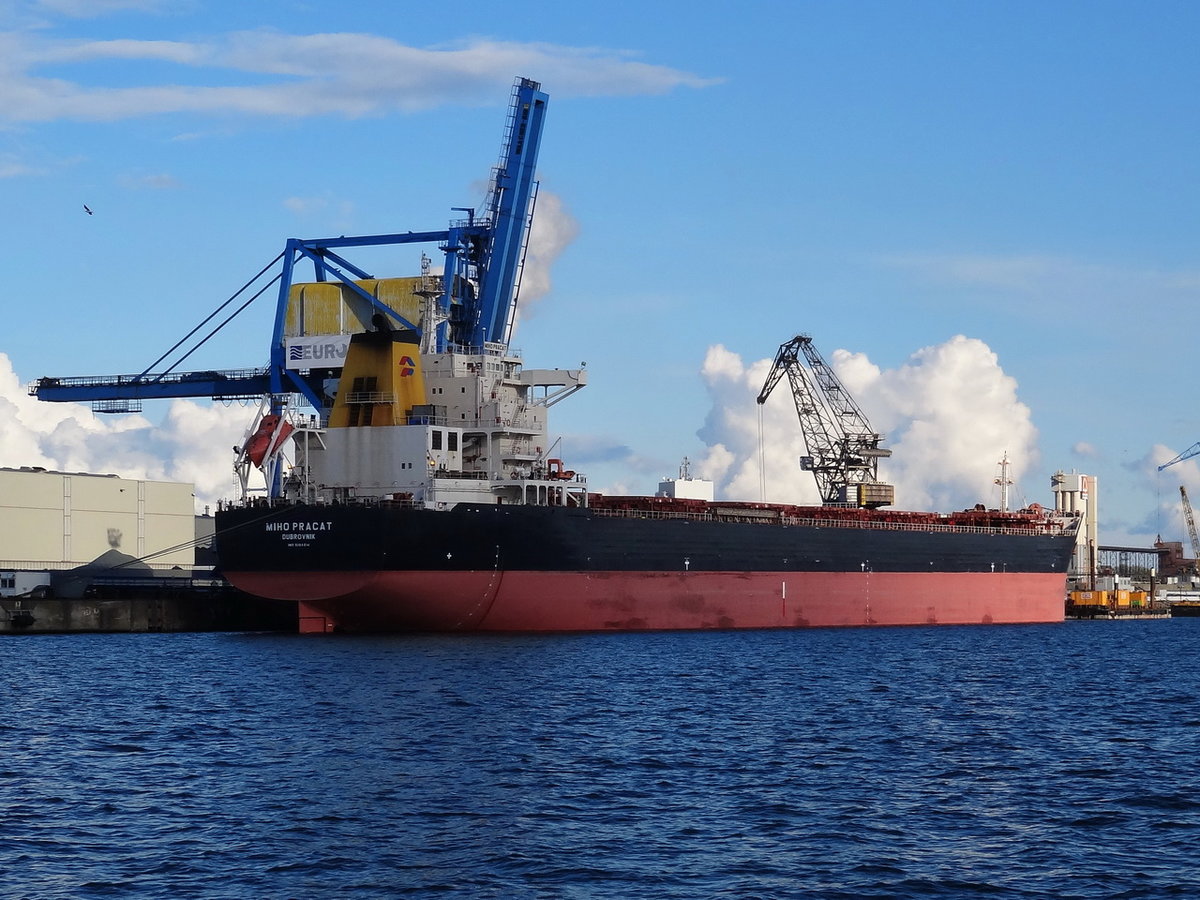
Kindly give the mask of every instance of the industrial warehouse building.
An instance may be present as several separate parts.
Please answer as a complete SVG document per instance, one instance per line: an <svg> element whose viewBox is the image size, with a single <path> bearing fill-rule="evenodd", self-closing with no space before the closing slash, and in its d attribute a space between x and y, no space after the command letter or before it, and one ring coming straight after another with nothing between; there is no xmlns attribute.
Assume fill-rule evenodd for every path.
<svg viewBox="0 0 1200 900"><path fill-rule="evenodd" d="M0 468L0 634L35 633L188 631L296 631L296 604L250 597L233 590L212 568L213 519L210 515L196 516L192 484L51 471L36 467Z"/></svg>
<svg viewBox="0 0 1200 900"><path fill-rule="evenodd" d="M0 596L16 596L45 581L45 573L70 569L95 562L108 554L110 558L145 560L155 568L190 567L194 565L197 528L192 484L128 479L110 475L55 472L36 467L0 468Z"/></svg>

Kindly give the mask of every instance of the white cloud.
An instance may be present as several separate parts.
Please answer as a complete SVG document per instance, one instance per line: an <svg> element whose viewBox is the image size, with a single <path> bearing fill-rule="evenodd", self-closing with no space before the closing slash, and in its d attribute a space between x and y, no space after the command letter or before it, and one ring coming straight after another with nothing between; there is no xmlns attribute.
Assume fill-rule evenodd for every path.
<svg viewBox="0 0 1200 900"><path fill-rule="evenodd" d="M1178 309L1192 310L1200 293L1200 273L1194 269L1172 270L1144 266L1086 262L1066 257L1033 254L1021 255L896 253L875 257L876 264L909 272L923 283L955 288L955 303L962 303L962 291L993 296L1009 310L1056 320L1055 327L1077 334L1086 329L1109 331L1121 328L1126 309L1152 301L1161 313Z"/></svg>
<svg viewBox="0 0 1200 900"><path fill-rule="evenodd" d="M579 233L579 222L569 213L560 197L546 190L540 190L537 197L520 290L520 311L529 313L533 302L549 294L551 287L550 271L553 263Z"/></svg>
<svg viewBox="0 0 1200 900"><path fill-rule="evenodd" d="M106 121L177 112L297 117L319 115L355 117L417 111L451 103L494 103L515 75L525 73L551 84L559 95L627 95L664 93L680 86L702 87L715 82L680 70L639 62L623 51L477 39L459 44L428 48L410 47L383 36L343 33L295 35L265 30L224 35L207 42L122 40L90 41L53 40L28 33L0 33L0 121ZM243 85L157 84L111 88L34 74L62 62L77 65L113 60L169 62L225 81L231 72L244 74Z"/></svg>
<svg viewBox="0 0 1200 900"><path fill-rule="evenodd" d="M43 173L44 169L36 168L9 156L0 156L0 178L5 178L18 177Z"/></svg>
<svg viewBox="0 0 1200 900"><path fill-rule="evenodd" d="M83 63L100 60L155 61L172 62L184 65L201 65L210 60L213 49L207 46L173 41L118 39L114 40L81 42L59 42L43 44L41 53L28 61L36 65L65 62L70 63Z"/></svg>
<svg viewBox="0 0 1200 900"><path fill-rule="evenodd" d="M205 405L189 400L172 400L163 421L156 425L142 415L98 416L83 404L42 402L30 396L17 377L6 354L0 352L0 467L41 466L52 470L116 475L134 479L177 481L194 484L198 513L206 505L214 508L219 499L235 497L232 448L242 443L255 410L242 406Z"/></svg>
<svg viewBox="0 0 1200 900"><path fill-rule="evenodd" d="M890 254L879 258L880 262L890 267L906 269L917 273L928 280L957 285L968 284L1021 292L1037 291L1049 282L1066 280L1095 279L1101 274L1101 267L1076 263L1067 259L1038 255L1006 256L976 254Z"/></svg>
<svg viewBox="0 0 1200 900"><path fill-rule="evenodd" d="M1038 459L1037 436L1028 407L1017 399L1016 381L1001 370L996 355L981 341L958 336L940 345L923 348L897 369L882 371L863 355L840 350L825 355L849 393L854 397L875 429L885 434L884 444L894 455L880 463L880 479L896 486L897 508L946 510L999 501L992 495L1000 459L1006 452L1012 465L1008 474L1019 485L1021 473L1033 468ZM710 347L702 371L713 406L700 433L710 449L696 468L716 482L718 496L739 500L763 500L761 475L766 472L765 499L795 503L819 503L819 496L810 473L799 470L799 458L807 453L787 378L782 379L762 408L754 402L770 370L771 359L748 364L722 346Z"/></svg>
<svg viewBox="0 0 1200 900"><path fill-rule="evenodd" d="M347 223L353 220L355 206L352 202L339 198L329 190L321 194L309 196L291 196L284 199L282 206L295 215L302 218L321 216L329 223Z"/></svg>

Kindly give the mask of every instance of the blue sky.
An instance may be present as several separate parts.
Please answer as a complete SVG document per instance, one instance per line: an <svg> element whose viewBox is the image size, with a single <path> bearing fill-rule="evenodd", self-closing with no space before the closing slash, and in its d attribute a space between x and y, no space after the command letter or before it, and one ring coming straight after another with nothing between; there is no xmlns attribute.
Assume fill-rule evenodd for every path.
<svg viewBox="0 0 1200 900"><path fill-rule="evenodd" d="M1103 543L1147 546L1157 535L1182 540L1178 484L1200 491L1200 470L1191 461L1158 474L1154 467L1200 439L1190 380L1198 298L1197 5L1179 2L886 2L507 4L261 3L50 0L0 3L0 166L7 299L0 368L0 465L47 464L195 479L207 499L228 480L227 412L176 404L118 424L69 409L32 409L19 386L40 376L140 372L283 248L285 238L443 228L454 206L476 205L498 151L510 84L518 74L541 81L551 100L540 165L549 289L526 304L515 342L532 367L589 365L590 387L553 411L568 463L607 491L649 492L688 455L733 499L758 499L756 391L779 344L807 331L892 441L899 507L993 504L1000 455L1013 459L1018 499L1050 504L1049 477L1057 468L1099 476ZM267 298L188 362L198 369L256 366L265 360L272 300ZM795 414L778 395L764 415L771 493L804 500ZM415 274L415 251L379 262L380 274Z"/></svg>

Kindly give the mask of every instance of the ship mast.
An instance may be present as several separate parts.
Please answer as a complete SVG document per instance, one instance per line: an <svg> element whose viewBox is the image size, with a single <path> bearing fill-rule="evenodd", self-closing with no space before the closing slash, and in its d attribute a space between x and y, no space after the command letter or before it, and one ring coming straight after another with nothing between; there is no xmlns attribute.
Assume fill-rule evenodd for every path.
<svg viewBox="0 0 1200 900"><path fill-rule="evenodd" d="M1008 476L1008 471L1010 463L1007 457L1007 452L1005 451L1000 462L1000 474L993 482L1000 487L1000 512L1009 512L1009 487L1014 483Z"/></svg>

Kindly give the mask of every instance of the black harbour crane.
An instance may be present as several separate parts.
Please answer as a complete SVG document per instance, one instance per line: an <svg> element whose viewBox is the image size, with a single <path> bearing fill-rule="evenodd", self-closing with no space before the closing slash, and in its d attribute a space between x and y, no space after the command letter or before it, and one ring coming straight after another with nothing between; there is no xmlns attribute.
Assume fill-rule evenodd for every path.
<svg viewBox="0 0 1200 900"><path fill-rule="evenodd" d="M875 508L894 503L894 487L878 480L878 460L891 456L891 451L880 447L882 435L874 431L861 410L830 367L814 347L810 336L802 334L781 345L757 401L762 405L785 374L789 380L808 454L801 459L801 467L814 473L823 503Z"/></svg>

